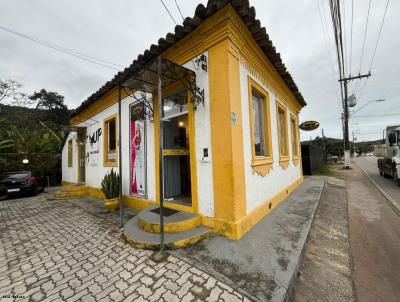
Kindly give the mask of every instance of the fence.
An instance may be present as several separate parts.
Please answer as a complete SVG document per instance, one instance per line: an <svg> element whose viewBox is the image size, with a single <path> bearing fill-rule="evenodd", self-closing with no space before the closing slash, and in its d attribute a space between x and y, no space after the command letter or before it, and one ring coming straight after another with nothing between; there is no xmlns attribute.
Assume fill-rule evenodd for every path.
<svg viewBox="0 0 400 302"><path fill-rule="evenodd" d="M312 145L303 145L301 146L302 158L302 164L303 174L306 175L312 175L315 170L324 163L325 160L322 148Z"/></svg>

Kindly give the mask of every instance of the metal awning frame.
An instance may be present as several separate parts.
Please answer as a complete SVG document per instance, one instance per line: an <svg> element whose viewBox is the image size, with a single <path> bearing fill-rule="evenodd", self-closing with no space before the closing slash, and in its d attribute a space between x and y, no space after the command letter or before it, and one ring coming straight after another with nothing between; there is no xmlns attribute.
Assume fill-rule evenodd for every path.
<svg viewBox="0 0 400 302"><path fill-rule="evenodd" d="M177 82L181 82L192 94L191 101L195 110L199 104L204 104L204 90L197 86L195 72L160 56L158 56L149 62L144 68L132 75L123 83L119 87L118 91L119 99L118 106L119 116L121 116L121 90L123 89L127 94L143 104L143 117L151 119L154 117L154 101L158 102L158 120L157 124L159 136L159 142L163 142L163 124L161 120L163 107L162 102L163 97L162 92L163 88L167 87ZM164 168L163 157L163 144L159 143L159 174L160 226L160 249L158 259L165 259L164 242L164 219L163 214L164 192L163 173ZM119 196L120 202L120 226L123 228L124 207L122 201L122 186L120 181ZM122 152L119 152L119 170L120 180L122 173ZM119 150L121 150L121 131L119 131ZM157 100L153 100L152 96L154 92L157 92ZM121 118L119 118L119 129L121 129ZM136 92L140 92L140 97L135 95Z"/></svg>
<svg viewBox="0 0 400 302"><path fill-rule="evenodd" d="M194 107L195 110L199 104L204 104L204 89L200 88L196 83L196 76L195 72L160 56L158 56L151 61L143 68L135 74L129 77L121 86L125 93L133 98L140 103L143 103L144 112L143 113L143 117L152 121L154 117L153 106L153 97L149 95L156 91L158 87L158 65L161 65L160 78L161 76L162 89L174 83L179 82L183 84L185 88L189 90L192 96L190 100ZM136 92L140 92L140 96L137 96Z"/></svg>

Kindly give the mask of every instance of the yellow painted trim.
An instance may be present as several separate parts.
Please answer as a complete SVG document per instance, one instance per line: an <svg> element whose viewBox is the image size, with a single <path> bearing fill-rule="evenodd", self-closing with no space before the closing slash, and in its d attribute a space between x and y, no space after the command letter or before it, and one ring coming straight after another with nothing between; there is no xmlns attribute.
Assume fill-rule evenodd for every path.
<svg viewBox="0 0 400 302"><path fill-rule="evenodd" d="M177 249L182 248L189 245L192 245L205 238L209 235L209 232L204 232L204 233L187 238L182 239L174 242L165 243L164 248L169 249ZM141 249L154 250L158 250L160 247L160 243L146 243L140 242L135 240L135 238L131 238L125 235L124 236L126 241L131 245L136 248Z"/></svg>
<svg viewBox="0 0 400 302"><path fill-rule="evenodd" d="M209 75L210 111L212 157L213 184L214 190L214 211L216 219L233 222L238 220L246 215L246 193L243 136L242 111L240 84L240 65L233 45L228 38L208 49ZM236 121L232 123L231 118L234 113L236 117Z"/></svg>
<svg viewBox="0 0 400 302"><path fill-rule="evenodd" d="M62 180L61 182L61 186L66 186L76 184L76 183L68 181Z"/></svg>
<svg viewBox="0 0 400 302"><path fill-rule="evenodd" d="M263 176L267 175L273 165L273 155L272 146L271 127L270 110L269 93L265 89L249 76L248 77L248 97L249 109L250 131L251 144L252 160L252 167L253 173ZM257 94L258 94L263 98L264 102L265 131L265 135L264 139L266 144L267 150L267 156L255 156L254 139L254 117L252 113L253 103L252 97L254 89Z"/></svg>
<svg viewBox="0 0 400 302"><path fill-rule="evenodd" d="M190 151L187 149L164 149L163 151L163 155L166 156L179 156L190 155Z"/></svg>
<svg viewBox="0 0 400 302"><path fill-rule="evenodd" d="M288 142L288 125L287 112L287 108L277 100L276 101L276 114L277 124L278 140L279 158L280 166L285 169L286 169L289 164L290 152ZM283 154L281 153L281 149L280 147L282 142L282 138L279 129L280 128L279 123L279 112L283 110L284 116L284 125L285 129L284 130L285 136L284 140L285 148L287 154Z"/></svg>
<svg viewBox="0 0 400 302"><path fill-rule="evenodd" d="M80 113L73 117L69 121L71 126L75 126L86 121L95 115L103 111L108 108L117 103L119 98L118 91L118 87L111 90L102 97L97 100L92 104ZM124 100L132 90L128 88L121 90L121 100L124 101Z"/></svg>
<svg viewBox="0 0 400 302"><path fill-rule="evenodd" d="M104 132L103 141L103 166L106 167L118 167L118 148L119 144L118 139L118 130L119 132L118 125L118 114L116 113L107 117L103 120L103 134ZM115 161L109 161L108 158L108 122L114 119L115 119L116 139L116 140Z"/></svg>
<svg viewBox="0 0 400 302"><path fill-rule="evenodd" d="M211 228L215 232L222 235L227 237L233 240L238 240L244 236L248 232L263 218L268 214L290 195L303 181L303 177L301 177L293 182L283 189L278 193L263 203L255 209L250 213L238 221L234 222L231 222L220 219L204 216L202 216L202 225Z"/></svg>
<svg viewBox="0 0 400 302"><path fill-rule="evenodd" d="M68 167L72 167L73 165L73 143L72 139L69 139L68 141L68 145L67 149L68 148L67 152L68 162Z"/></svg>
<svg viewBox="0 0 400 302"><path fill-rule="evenodd" d="M164 206L170 208L198 214L198 205L197 182L196 156L195 141L195 117L193 105L190 101L191 99L191 94L188 90L188 117L189 139L190 168L191 176L191 200L192 204L190 207L167 202L164 202ZM157 126L159 122L158 109L158 97L157 92L153 92L154 124L155 153L156 197L156 204L160 204L160 192L159 183L160 179L159 170L159 127ZM163 95L167 96L182 89L184 87L182 83L177 82L163 89ZM165 152L169 153L168 149L162 151ZM166 155L172 155L171 153Z"/></svg>
<svg viewBox="0 0 400 302"><path fill-rule="evenodd" d="M198 27L191 33L161 54L162 56L179 64L183 64L189 61L198 55L227 39L231 42L236 49L237 56L244 65L250 70L252 75L275 93L277 94L278 98L286 102L293 112L299 112L301 108L294 95L275 69L272 64L255 41L250 32L240 17L229 4L222 9L200 23ZM79 114L70 119L70 125L76 125L83 122L118 102L118 87L115 87ZM125 91L121 90L123 100L127 95ZM195 51L193 47L193 40L197 46Z"/></svg>
<svg viewBox="0 0 400 302"><path fill-rule="evenodd" d="M141 210L155 204L155 201L150 200L148 199L144 199L132 196L123 195L123 202L125 206L136 209ZM100 188L97 188L88 186L88 195L89 195L98 199L105 199L105 197L103 193Z"/></svg>
<svg viewBox="0 0 400 302"><path fill-rule="evenodd" d="M126 207L134 208L140 210L144 209L155 204L155 201L150 200L136 197L124 195L123 198L124 205L128 206Z"/></svg>
<svg viewBox="0 0 400 302"><path fill-rule="evenodd" d="M294 165L297 165L299 162L299 158L300 152L299 147L298 132L298 124L297 119L291 112L290 115L290 120L291 134L292 148L291 146L292 152L292 161ZM297 155L294 154L293 146L293 142L294 140L295 148Z"/></svg>
<svg viewBox="0 0 400 302"><path fill-rule="evenodd" d="M167 233L175 233L184 232L195 228L201 225L201 218L200 216L196 216L189 219L177 222L171 223L164 223L164 232ZM159 223L155 223L149 222L140 218L140 216L138 216L138 225L142 230L153 233L160 233L160 225Z"/></svg>

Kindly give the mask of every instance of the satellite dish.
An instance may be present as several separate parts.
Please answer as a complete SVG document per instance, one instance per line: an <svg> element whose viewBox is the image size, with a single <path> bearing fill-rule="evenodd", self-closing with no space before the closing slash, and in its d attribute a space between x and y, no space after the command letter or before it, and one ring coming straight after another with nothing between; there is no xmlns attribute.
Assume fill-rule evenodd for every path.
<svg viewBox="0 0 400 302"><path fill-rule="evenodd" d="M317 129L319 126L319 122L315 121L306 121L302 123L299 126L300 129L306 131L311 131Z"/></svg>

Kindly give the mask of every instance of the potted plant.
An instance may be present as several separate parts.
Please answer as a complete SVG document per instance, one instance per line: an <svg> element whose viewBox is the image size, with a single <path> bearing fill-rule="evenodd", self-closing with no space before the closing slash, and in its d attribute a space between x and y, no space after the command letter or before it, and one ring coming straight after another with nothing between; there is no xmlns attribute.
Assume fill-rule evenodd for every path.
<svg viewBox="0 0 400 302"><path fill-rule="evenodd" d="M104 176L101 183L101 189L106 199L104 201L104 205L110 212L114 211L118 208L119 204L119 176L112 168L111 171Z"/></svg>

